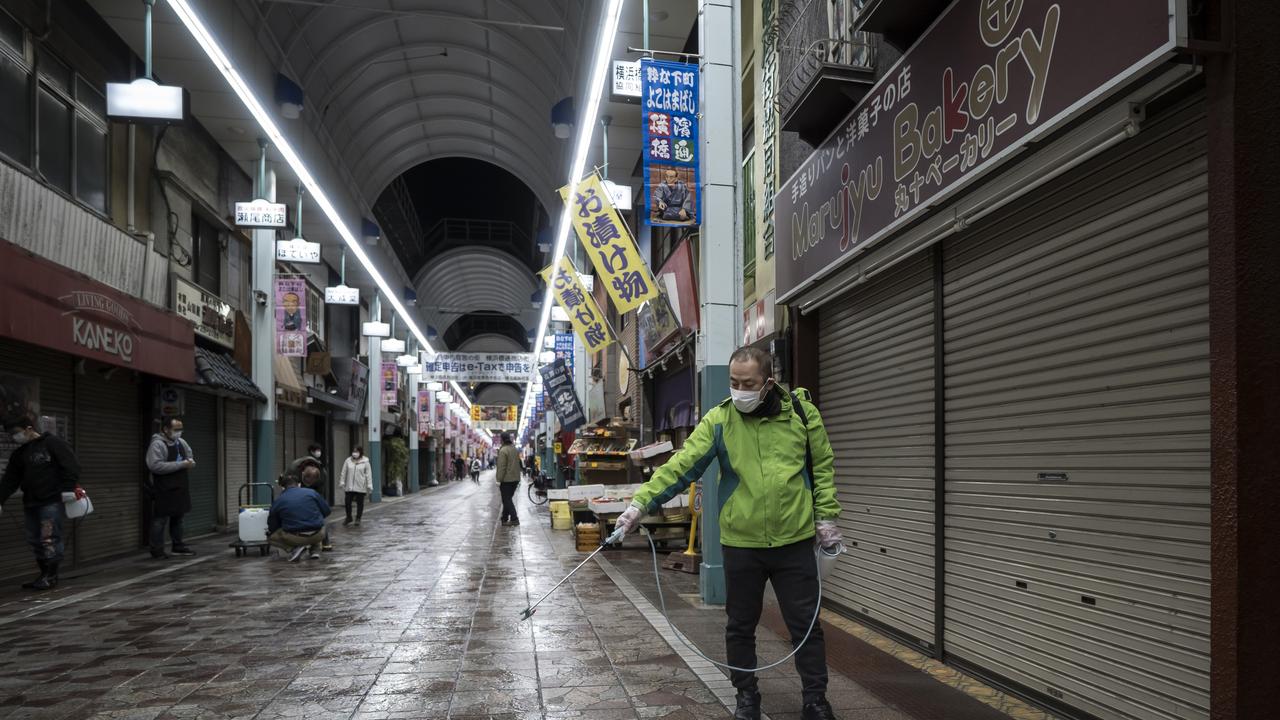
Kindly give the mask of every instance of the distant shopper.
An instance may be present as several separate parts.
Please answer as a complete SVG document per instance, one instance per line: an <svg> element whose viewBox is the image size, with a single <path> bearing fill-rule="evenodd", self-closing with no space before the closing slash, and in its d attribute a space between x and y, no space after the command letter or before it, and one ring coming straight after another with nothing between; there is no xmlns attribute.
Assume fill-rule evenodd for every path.
<svg viewBox="0 0 1280 720"><path fill-rule="evenodd" d="M152 502L152 519L150 531L150 552L153 559L166 559L164 536L166 525L169 530L172 554L186 556L196 555L183 541L183 518L191 509L191 502L188 473L195 464L194 454L188 443L182 439L183 421L175 417L166 417L161 422L161 431L153 435L146 456L146 463L151 475L150 480L145 489Z"/></svg>
<svg viewBox="0 0 1280 720"><path fill-rule="evenodd" d="M62 531L65 515L64 502L75 499L75 490L79 477L79 464L70 446L56 435L37 432L33 418L24 416L5 420L4 430L18 446L11 454L0 482L0 505L7 501L17 489L22 489L26 538L34 553L40 572L39 577L23 585L26 589L45 590L54 588L58 582L58 569L64 553Z"/></svg>
<svg viewBox="0 0 1280 720"><path fill-rule="evenodd" d="M472 480L478 484L479 477L482 470L482 464L478 456L472 459L470 467Z"/></svg>
<svg viewBox="0 0 1280 720"><path fill-rule="evenodd" d="M270 543L291 552L289 560L296 563L309 549L311 559L320 558L317 548L322 544L325 519L332 509L316 491L299 486L300 478L288 473L284 479L285 491L272 503L268 518L268 538ZM316 482L317 478L305 476L318 474L318 469L308 466L303 472L303 477Z"/></svg>
<svg viewBox="0 0 1280 720"><path fill-rule="evenodd" d="M455 480L461 480L465 475L465 460L459 455L453 458Z"/></svg>
<svg viewBox="0 0 1280 720"><path fill-rule="evenodd" d="M357 446L345 461L340 472L339 483L339 488L345 492L345 507L346 517L343 525L350 525L353 521L352 510L353 500L356 506L356 514L354 520L356 526L360 525L363 512L365 496L373 491L373 477L371 463L364 455L363 446Z"/></svg>
<svg viewBox="0 0 1280 720"><path fill-rule="evenodd" d="M514 445L512 436L504 433L501 437L501 448L497 456L496 469L496 479L500 487L502 502L502 509L501 520L504 525L519 525L519 519L513 499L521 478L521 472L519 452Z"/></svg>
<svg viewBox="0 0 1280 720"><path fill-rule="evenodd" d="M525 460L525 464L526 472L532 482L537 479L537 469L536 454L531 447L528 455Z"/></svg>

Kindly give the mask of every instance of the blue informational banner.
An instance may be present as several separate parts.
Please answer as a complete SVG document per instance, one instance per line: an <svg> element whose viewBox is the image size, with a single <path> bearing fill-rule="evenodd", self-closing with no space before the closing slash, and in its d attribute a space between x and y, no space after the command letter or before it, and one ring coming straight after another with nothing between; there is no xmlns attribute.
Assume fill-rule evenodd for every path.
<svg viewBox="0 0 1280 720"><path fill-rule="evenodd" d="M698 140L699 82L697 66L693 64L643 59L641 63L642 95L643 161L646 204L645 223L656 226L693 226L699 224L701 201L699 186Z"/></svg>
<svg viewBox="0 0 1280 720"><path fill-rule="evenodd" d="M574 333L558 333L554 335L555 339L554 352L556 358L564 360L570 372L574 372Z"/></svg>

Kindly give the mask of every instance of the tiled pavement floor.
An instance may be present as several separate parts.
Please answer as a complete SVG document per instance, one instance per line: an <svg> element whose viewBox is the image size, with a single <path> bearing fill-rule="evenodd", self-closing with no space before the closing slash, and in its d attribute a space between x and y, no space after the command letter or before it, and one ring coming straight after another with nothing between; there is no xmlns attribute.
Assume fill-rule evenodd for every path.
<svg viewBox="0 0 1280 720"><path fill-rule="evenodd" d="M199 558L158 563L145 559L120 561L93 572L72 571L57 592L34 596L5 586L0 599L0 718L247 718L487 718L507 720L542 718L726 718L730 714L717 696L728 683L706 684L656 632L649 619L618 588L605 570L629 577L642 594L653 597L647 552L618 551L604 566L591 562L524 623L519 613L581 560L568 534L549 530L545 508L522 507L524 525L510 529L497 524L497 491L489 472L479 486L460 482L369 510L361 528L332 528L337 551L293 565L279 558L235 557L223 537L197 545ZM675 596L696 587L696 577L664 573L671 583L667 601L680 628L715 656L722 651L723 613L700 609ZM831 697L841 719L908 720L844 677L833 672ZM799 682L790 665L761 674L767 710L774 720L798 718ZM789 650L783 641L762 628L760 657L779 657Z"/></svg>

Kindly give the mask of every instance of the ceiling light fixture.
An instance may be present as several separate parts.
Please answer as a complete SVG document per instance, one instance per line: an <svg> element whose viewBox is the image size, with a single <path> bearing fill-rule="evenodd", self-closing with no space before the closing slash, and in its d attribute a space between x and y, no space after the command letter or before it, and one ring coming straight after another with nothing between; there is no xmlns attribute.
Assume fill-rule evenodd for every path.
<svg viewBox="0 0 1280 720"><path fill-rule="evenodd" d="M188 0L169 0L170 5L178 17L252 115L268 138L308 191L352 252L362 265L395 311L432 358L437 352L407 312L399 297L376 267L357 238L343 221L333 203L276 124L271 115L265 109ZM613 0L617 5L622 0Z"/></svg>
<svg viewBox="0 0 1280 720"><path fill-rule="evenodd" d="M579 181L585 172L588 155L599 112L603 92L618 28L624 0L608 0L599 29L589 83L586 88L586 100L578 127L578 136L568 181L572 187ZM557 266L564 254L571 223L571 205L566 203L562 213L550 266ZM553 288L548 286L542 305L538 334L532 348L541 348L549 322L551 309L554 305ZM520 428L522 433L532 409L534 385L531 381L527 386ZM536 366L532 376L539 376Z"/></svg>

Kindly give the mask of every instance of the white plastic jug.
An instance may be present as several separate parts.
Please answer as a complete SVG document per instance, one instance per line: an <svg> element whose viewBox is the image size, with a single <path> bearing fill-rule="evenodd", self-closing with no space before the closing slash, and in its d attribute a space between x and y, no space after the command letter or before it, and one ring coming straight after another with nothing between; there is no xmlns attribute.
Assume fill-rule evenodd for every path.
<svg viewBox="0 0 1280 720"><path fill-rule="evenodd" d="M82 491L81 496L74 500L65 502L64 505L66 517L70 519L76 519L85 517L93 512L93 505L87 494Z"/></svg>
<svg viewBox="0 0 1280 720"><path fill-rule="evenodd" d="M246 543L266 543L269 511L265 508L250 507L241 508L238 517L238 528L239 539Z"/></svg>
<svg viewBox="0 0 1280 720"><path fill-rule="evenodd" d="M829 548L815 547L820 577L825 582L828 577L838 562L840 556L844 551L844 547L841 542Z"/></svg>

